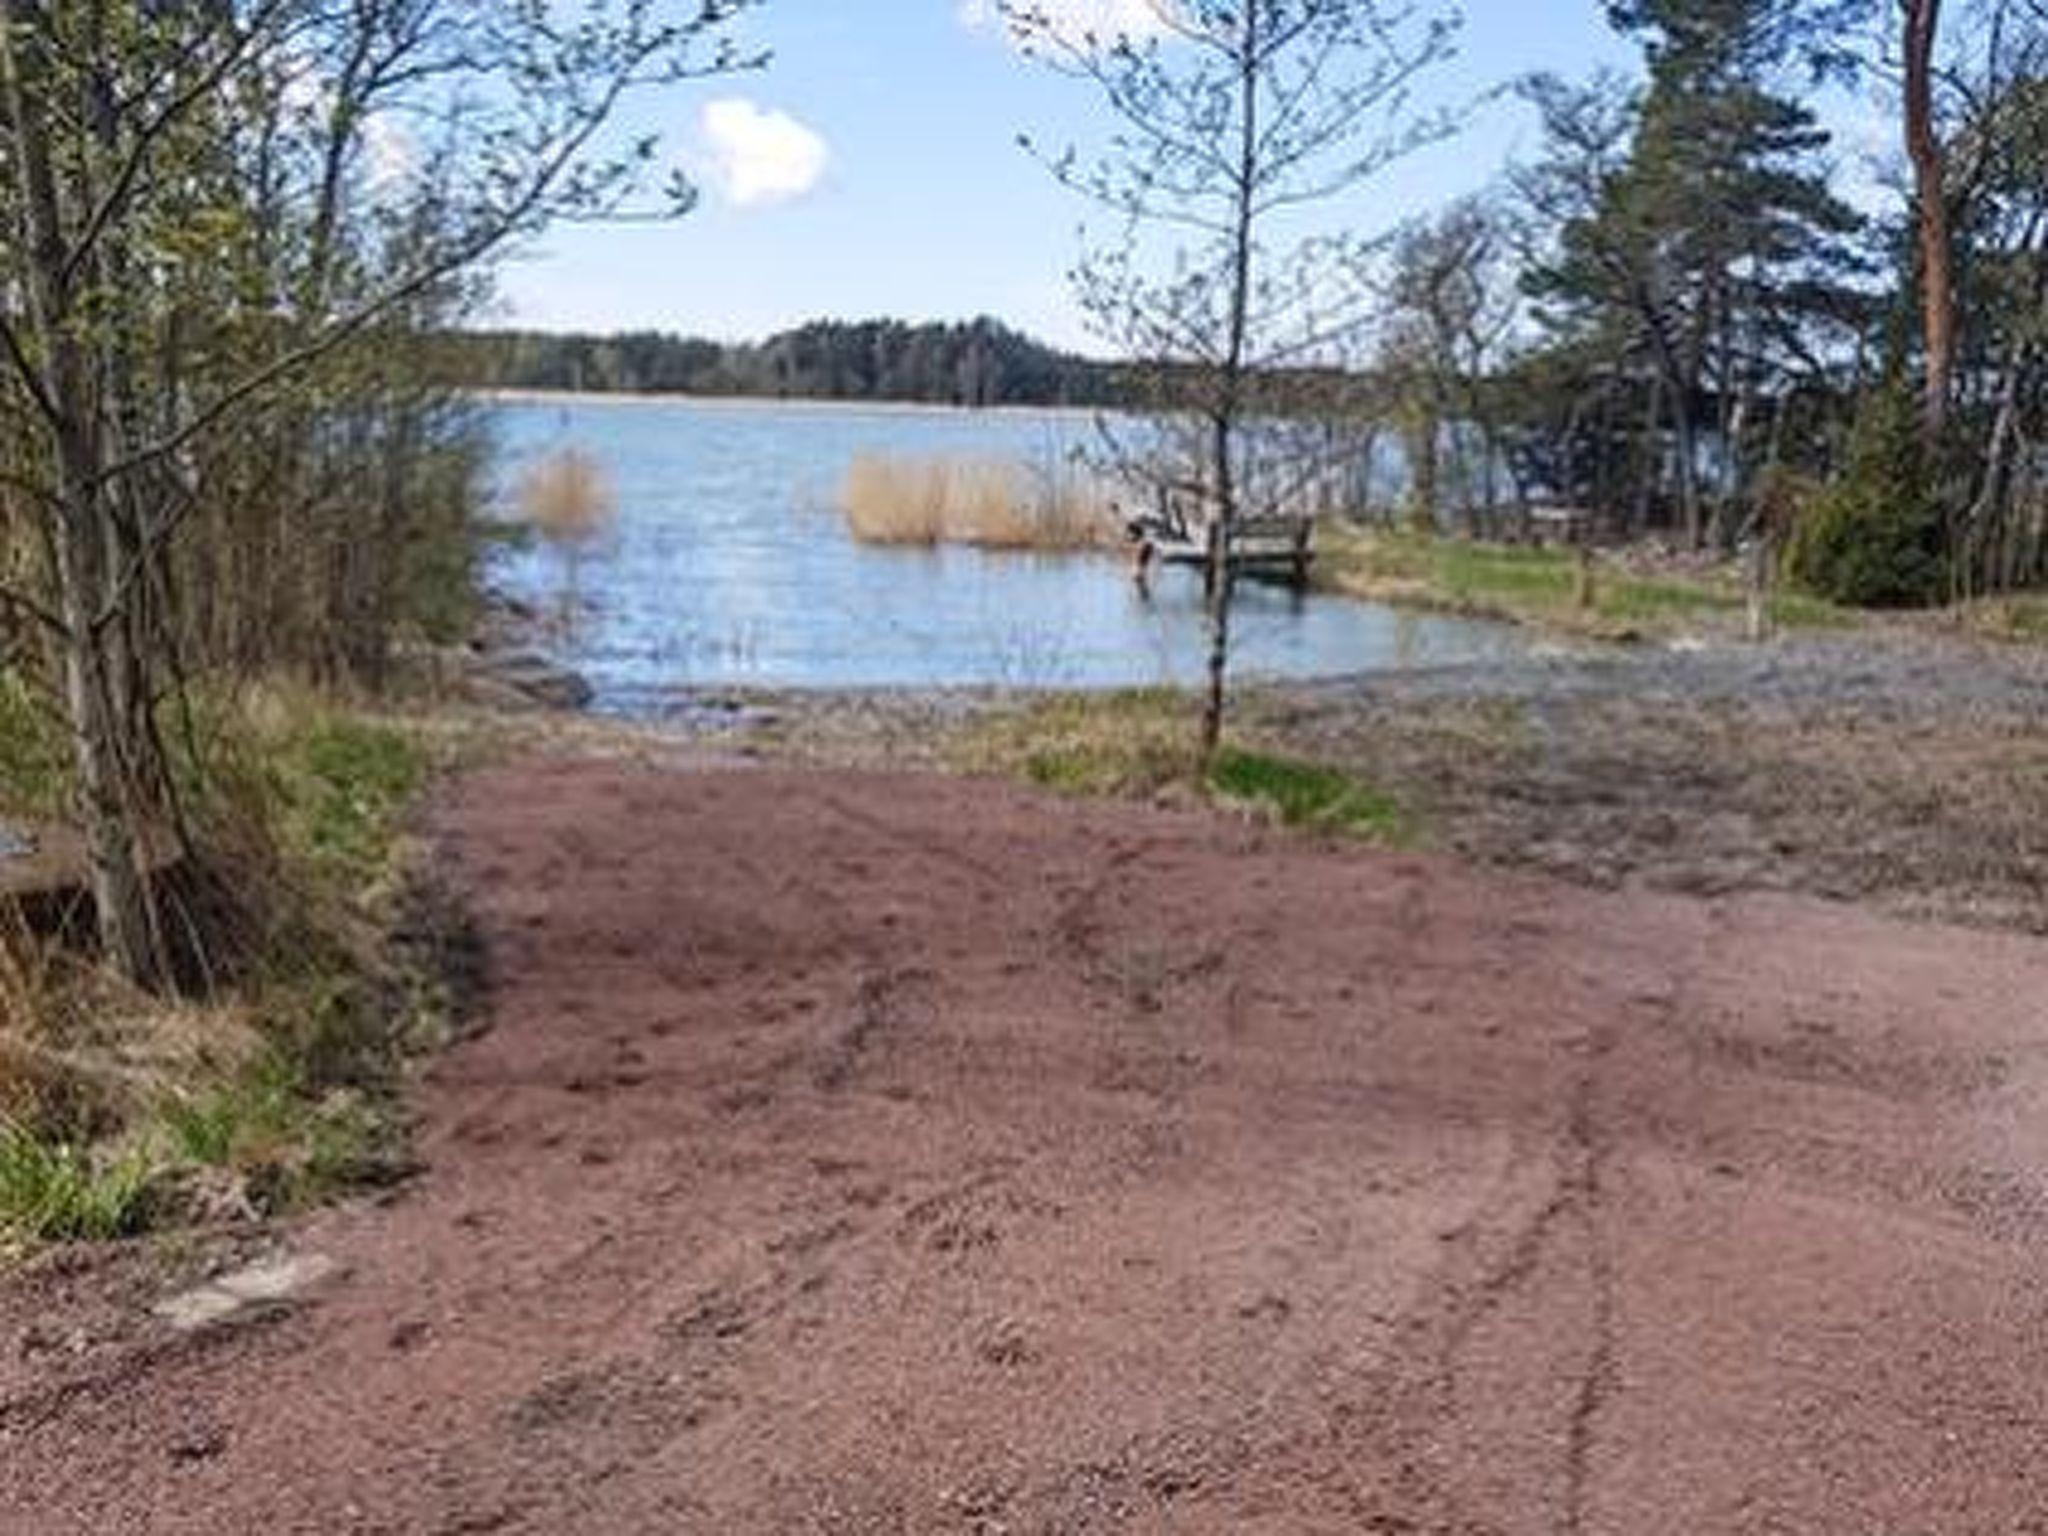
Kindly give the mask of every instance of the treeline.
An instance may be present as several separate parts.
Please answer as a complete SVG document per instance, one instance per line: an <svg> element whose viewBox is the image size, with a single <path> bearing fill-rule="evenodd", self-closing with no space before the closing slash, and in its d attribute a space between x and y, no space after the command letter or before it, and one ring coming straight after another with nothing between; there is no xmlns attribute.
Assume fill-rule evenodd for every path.
<svg viewBox="0 0 2048 1536"><path fill-rule="evenodd" d="M1662 534L1699 547L1768 537L1806 582L1849 602L1920 603L2036 582L2048 575L2048 320L2048 6L2027 0L1625 0L1607 7L1614 25L1643 48L1641 78L1535 79L1520 88L1543 128L1542 150L1489 191L1409 226L1394 248L1372 337L1357 360L1381 387L1359 410L1365 428L1397 435L1412 472L1401 513L1483 531L1506 528L1533 503L1560 502L1592 512L1614 537ZM1890 113L1896 148L1882 203L1843 196L1843 154L1809 103L1829 81L1867 95Z"/></svg>
<svg viewBox="0 0 2048 1536"><path fill-rule="evenodd" d="M443 339L447 382L470 387L912 402L967 406L1101 406L1119 402L1119 371L1111 365L1052 349L986 316L969 322L912 324L895 320L813 322L753 344L727 344L654 332L590 335L511 331L458 333Z"/></svg>

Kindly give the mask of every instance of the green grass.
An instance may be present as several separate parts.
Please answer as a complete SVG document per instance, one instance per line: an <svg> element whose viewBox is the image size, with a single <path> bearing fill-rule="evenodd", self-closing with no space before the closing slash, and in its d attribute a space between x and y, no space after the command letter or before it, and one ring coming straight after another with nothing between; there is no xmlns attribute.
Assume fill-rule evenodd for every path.
<svg viewBox="0 0 2048 1536"><path fill-rule="evenodd" d="M1591 606L1581 606L1577 553L1569 548L1490 544L1461 539L1338 527L1324 532L1319 576L1328 587L1367 597L1485 614L1529 623L1614 635L1741 623L1747 600L1739 576L1727 570L1703 577L1643 576L1627 572L1606 561L1595 561ZM1838 627L1856 622L1851 612L1802 593L1779 591L1768 600L1773 623L1786 628Z"/></svg>
<svg viewBox="0 0 2048 1536"><path fill-rule="evenodd" d="M1397 846L1412 841L1413 829L1401 805L1390 795L1354 774L1326 765L1229 747L1219 751L1209 768L1208 783L1212 791L1225 799L1267 809L1286 825L1332 831Z"/></svg>
<svg viewBox="0 0 2048 1536"><path fill-rule="evenodd" d="M404 818L444 753L430 732L289 690L254 689L233 698L202 697L175 738L190 805L234 899L224 912L219 993L204 1001L173 1004L131 995L76 964L57 968L69 988L0 1012L0 1028L39 1042L41 1058L74 1062L64 1082L1 1098L0 1159L0 1246L13 1253L40 1243L121 1236L176 1221L228 1188L257 1211L297 1208L349 1184L388 1177L404 1153L399 1097L407 1056L443 1036L450 1003L429 945L387 946L410 877ZM20 796L33 766L11 734L0 747L0 792ZM147 1079L107 1065L140 1058L150 1062ZM10 704L0 692L0 725Z"/></svg>
<svg viewBox="0 0 2048 1536"><path fill-rule="evenodd" d="M323 713L287 729L271 753L282 804L281 829L288 850L307 859L323 874L342 881L361 881L374 875L388 852L400 818L421 787L429 769L427 753L416 736L399 727L336 713Z"/></svg>
<svg viewBox="0 0 2048 1536"><path fill-rule="evenodd" d="M1056 695L982 722L967 733L953 755L959 768L1019 777L1059 793L1086 796L1150 797L1170 790L1255 810L1290 826L1328 831L1390 844L1408 844L1417 836L1414 822L1395 799L1366 780L1339 767L1268 753L1246 743L1227 743L1203 772L1196 746L1196 700L1170 688Z"/></svg>
<svg viewBox="0 0 2048 1536"><path fill-rule="evenodd" d="M157 1111L158 1144L170 1164L226 1171L236 1177L258 1208L273 1211L300 1207L388 1166L389 1117L374 1094L339 1087L320 1092L297 1060L282 1049L270 1051L229 1080L167 1100Z"/></svg>
<svg viewBox="0 0 2048 1536"><path fill-rule="evenodd" d="M45 1137L12 1122L0 1122L0 1236L15 1242L104 1241L131 1235L145 1224L149 1197L159 1170L151 1158L138 1149L96 1149Z"/></svg>

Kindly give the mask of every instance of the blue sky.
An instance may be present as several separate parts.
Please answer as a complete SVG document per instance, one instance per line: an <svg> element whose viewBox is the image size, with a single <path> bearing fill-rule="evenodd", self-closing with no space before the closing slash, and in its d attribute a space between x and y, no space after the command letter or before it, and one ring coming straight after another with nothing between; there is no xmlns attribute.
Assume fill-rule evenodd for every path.
<svg viewBox="0 0 2048 1536"><path fill-rule="evenodd" d="M1095 141L1106 124L1086 85L1050 74L1017 56L997 26L975 16L986 0L764 0L742 32L775 56L766 72L706 82L635 102L622 127L663 133L668 152L694 172L707 193L699 210L673 225L556 228L505 272L502 319L549 329L657 328L728 339L753 338L812 317L951 319L991 313L1060 344L1087 345L1065 281L1088 209L1016 146L1020 131L1047 143ZM1520 73L1545 69L1581 78L1602 64L1632 69L1636 52L1604 26L1599 0L1470 0L1458 58L1437 71L1428 92L1441 101L1467 100ZM1486 183L1511 156L1535 148L1527 109L1501 101L1482 109L1461 137L1403 162L1367 192L1368 217L1396 221ZM1112 8L1129 0L1063 0L1059 3Z"/></svg>

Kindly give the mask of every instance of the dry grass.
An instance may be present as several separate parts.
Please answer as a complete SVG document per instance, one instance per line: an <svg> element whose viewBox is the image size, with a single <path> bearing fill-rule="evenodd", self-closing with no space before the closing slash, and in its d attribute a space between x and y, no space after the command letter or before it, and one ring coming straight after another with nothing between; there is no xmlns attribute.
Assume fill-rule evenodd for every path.
<svg viewBox="0 0 2048 1536"><path fill-rule="evenodd" d="M520 515L542 537L555 545L574 548L591 543L609 528L617 513L617 496L609 476L595 458L579 449L568 448L556 451L526 470L517 490Z"/></svg>
<svg viewBox="0 0 2048 1536"><path fill-rule="evenodd" d="M912 458L870 453L857 456L842 483L841 506L854 537L865 543L920 546L954 543L993 549L1065 551L1101 547L1113 542L1116 524L1107 493L1089 477L1056 465L1035 467L996 459Z"/></svg>
<svg viewBox="0 0 2048 1536"><path fill-rule="evenodd" d="M203 1000L179 1001L136 992L51 931L0 905L0 1261L38 1242L123 1235L159 1221L283 1209L393 1165L402 1136L395 1094L409 1050L436 1037L449 1010L430 949L443 935L415 894L421 865L403 833L403 818L433 765L427 741L405 722L373 718L282 687L194 701L192 763L208 764L189 801L210 856L181 879L165 913L175 933L206 937Z"/></svg>

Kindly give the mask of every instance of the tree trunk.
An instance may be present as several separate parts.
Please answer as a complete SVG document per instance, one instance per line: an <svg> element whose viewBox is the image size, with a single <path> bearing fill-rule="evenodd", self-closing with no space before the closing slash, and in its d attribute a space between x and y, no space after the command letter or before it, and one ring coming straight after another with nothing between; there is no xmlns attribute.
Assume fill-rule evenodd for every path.
<svg viewBox="0 0 2048 1536"><path fill-rule="evenodd" d="M25 298L37 353L43 417L57 479L52 517L65 702L98 932L107 960L129 979L152 986L163 974L148 884L139 855L135 773L142 754L135 733L135 688L125 647L127 615L118 609L123 542L104 476L95 372L75 303L59 194L46 131L56 106L44 98L48 21L34 9L0 0L0 58L25 237Z"/></svg>
<svg viewBox="0 0 2048 1536"><path fill-rule="evenodd" d="M1938 34L1941 0L1904 0L1905 85L1904 90L1905 147L1914 171L1920 253L1922 317L1926 370L1922 412L1923 431L1931 446L1945 430L1958 344L1944 156L1935 127L1933 111L1934 50Z"/></svg>
<svg viewBox="0 0 2048 1536"><path fill-rule="evenodd" d="M1234 456L1239 428L1253 261L1253 231L1259 146L1258 79L1260 24L1264 0L1246 0L1240 61L1240 140L1234 187L1236 214L1232 253L1232 290L1227 347L1222 370L1220 401L1213 420L1210 471L1215 502L1208 555L1211 579L1208 606L1209 647L1206 694L1199 736L1200 756L1205 767L1219 747L1226 702L1231 609L1235 577L1230 551L1238 506Z"/></svg>

